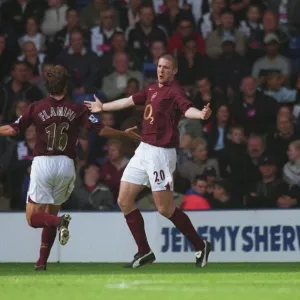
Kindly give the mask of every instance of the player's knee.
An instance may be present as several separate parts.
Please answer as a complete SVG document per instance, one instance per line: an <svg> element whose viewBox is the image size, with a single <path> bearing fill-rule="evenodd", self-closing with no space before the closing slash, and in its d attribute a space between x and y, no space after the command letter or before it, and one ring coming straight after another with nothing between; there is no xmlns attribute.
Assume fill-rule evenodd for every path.
<svg viewBox="0 0 300 300"><path fill-rule="evenodd" d="M131 211L133 206L134 206L134 202L129 201L129 199L128 198L120 197L119 197L117 201L118 204L123 213L125 213L125 214Z"/></svg>
<svg viewBox="0 0 300 300"><path fill-rule="evenodd" d="M161 207L157 207L159 213L163 216L167 218L170 218L174 212L173 208L162 206Z"/></svg>
<svg viewBox="0 0 300 300"><path fill-rule="evenodd" d="M30 216L26 215L27 224L31 227L33 227L31 223L31 214Z"/></svg>

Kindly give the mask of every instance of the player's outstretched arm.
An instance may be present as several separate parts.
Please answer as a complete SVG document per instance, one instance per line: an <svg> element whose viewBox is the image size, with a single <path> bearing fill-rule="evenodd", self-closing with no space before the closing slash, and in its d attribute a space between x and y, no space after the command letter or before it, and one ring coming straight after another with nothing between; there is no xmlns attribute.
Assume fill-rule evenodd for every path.
<svg viewBox="0 0 300 300"><path fill-rule="evenodd" d="M141 136L136 133L135 130L136 132L137 127L129 128L124 131L116 130L110 127L106 126L104 126L104 127L99 133L100 136L111 137L115 137L119 136L128 137L137 140L141 141Z"/></svg>
<svg viewBox="0 0 300 300"><path fill-rule="evenodd" d="M199 110L193 107L189 108L185 113L185 117L189 119L200 119L205 120L209 118L212 112L210 108L210 104L208 104L201 110Z"/></svg>
<svg viewBox="0 0 300 300"><path fill-rule="evenodd" d="M122 110L124 109L135 105L133 100L132 96L131 96L127 98L123 98L118 100L103 104L94 94L94 98L95 100L94 102L88 101L84 101L84 103L92 113L98 113L104 111L113 111Z"/></svg>
<svg viewBox="0 0 300 300"><path fill-rule="evenodd" d="M15 136L17 133L12 127L8 125L3 125L5 126L0 126L0 136Z"/></svg>

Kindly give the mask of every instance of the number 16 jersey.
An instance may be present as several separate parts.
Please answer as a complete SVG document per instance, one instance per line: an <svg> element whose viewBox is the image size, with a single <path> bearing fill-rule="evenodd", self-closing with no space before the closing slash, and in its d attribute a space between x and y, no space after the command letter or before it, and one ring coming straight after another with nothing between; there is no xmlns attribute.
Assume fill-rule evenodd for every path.
<svg viewBox="0 0 300 300"><path fill-rule="evenodd" d="M21 131L25 131L30 125L34 125L36 130L36 144L33 152L34 156L42 156L65 155L74 160L76 156L76 146L80 128L83 128L98 132L104 127L102 123L96 119L93 115L90 115L88 109L82 104L72 103L69 98L65 97L59 101L50 96L40 101L32 103L24 114L14 123L9 125L18 133Z"/></svg>

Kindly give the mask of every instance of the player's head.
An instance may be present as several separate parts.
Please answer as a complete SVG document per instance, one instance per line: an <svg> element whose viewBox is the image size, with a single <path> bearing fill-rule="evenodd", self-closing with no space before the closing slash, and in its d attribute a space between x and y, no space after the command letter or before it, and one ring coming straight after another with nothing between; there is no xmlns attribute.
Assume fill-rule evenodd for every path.
<svg viewBox="0 0 300 300"><path fill-rule="evenodd" d="M46 87L49 93L54 96L61 96L66 94L67 92L68 76L69 78L68 72L63 66L59 65L53 65L48 71L45 75L45 81Z"/></svg>
<svg viewBox="0 0 300 300"><path fill-rule="evenodd" d="M175 58L170 54L164 54L159 58L157 68L157 74L158 82L161 84L165 84L173 80L177 72L177 62Z"/></svg>

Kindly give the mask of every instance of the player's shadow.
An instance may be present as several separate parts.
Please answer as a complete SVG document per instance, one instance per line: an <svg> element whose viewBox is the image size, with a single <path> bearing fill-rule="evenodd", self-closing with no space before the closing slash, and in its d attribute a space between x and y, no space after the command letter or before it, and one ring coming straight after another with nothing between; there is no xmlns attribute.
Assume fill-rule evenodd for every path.
<svg viewBox="0 0 300 300"><path fill-rule="evenodd" d="M31 275L36 276L43 276L48 274L61 276L68 275L105 275L148 274L183 274L222 273L271 273L294 272L300 272L300 263L211 263L204 269L195 268L194 264L180 264L176 263L170 264L158 263L137 269L126 269L122 268L122 264L88 263L77 264L70 263L54 264L50 263L46 272L39 271L39 272L34 271L33 264L16 264L0 264L0 276L27 276Z"/></svg>

